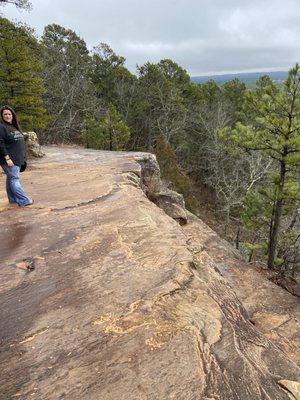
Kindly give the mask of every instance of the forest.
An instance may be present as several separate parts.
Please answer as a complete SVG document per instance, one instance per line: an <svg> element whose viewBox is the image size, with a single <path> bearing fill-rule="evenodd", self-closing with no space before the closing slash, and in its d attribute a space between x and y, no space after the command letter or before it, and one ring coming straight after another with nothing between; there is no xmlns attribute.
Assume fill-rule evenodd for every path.
<svg viewBox="0 0 300 400"><path fill-rule="evenodd" d="M42 37L38 39L30 27L0 17L0 103L12 106L18 113L23 130L37 131L41 144L75 144L97 149L153 152L157 156L166 185L184 195L187 208L205 220L206 210L211 210L214 220L218 221L223 237L233 242L248 262L259 261L268 267L295 279L299 278L299 203L300 121L300 65L291 66L287 79L280 87L267 76L260 77L254 89L246 88L245 84L236 79L220 85L211 80L203 84L193 83L187 72L172 60L164 59L157 63L147 63L137 66L135 75L126 68L124 57L115 53L108 44L102 43L90 50L83 39L70 29L54 24L45 27Z"/></svg>

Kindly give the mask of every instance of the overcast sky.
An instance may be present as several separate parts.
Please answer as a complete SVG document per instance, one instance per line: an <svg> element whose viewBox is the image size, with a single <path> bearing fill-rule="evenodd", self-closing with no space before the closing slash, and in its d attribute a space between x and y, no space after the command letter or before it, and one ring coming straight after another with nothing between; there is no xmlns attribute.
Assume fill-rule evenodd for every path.
<svg viewBox="0 0 300 400"><path fill-rule="evenodd" d="M32 0L33 9L29 12L21 11L10 5L0 8L1 12L8 18L23 21L35 29L38 36L42 34L45 25L55 23L72 29L85 40L90 49L103 41L108 43L116 53L125 57L127 67L134 73L136 64L141 65L147 61L156 62L164 58L170 58L188 71L191 76L197 75L228 72L286 70L300 60L300 0L93 0Z"/></svg>

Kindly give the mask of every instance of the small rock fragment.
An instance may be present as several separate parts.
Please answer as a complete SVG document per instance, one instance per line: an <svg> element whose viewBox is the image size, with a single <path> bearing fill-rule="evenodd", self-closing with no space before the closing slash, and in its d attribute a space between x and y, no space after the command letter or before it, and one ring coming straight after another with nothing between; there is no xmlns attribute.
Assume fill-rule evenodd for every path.
<svg viewBox="0 0 300 400"><path fill-rule="evenodd" d="M30 259L29 260L27 259L28 260L23 260L15 265L17 268L29 271L31 271L35 269L35 265L34 260Z"/></svg>

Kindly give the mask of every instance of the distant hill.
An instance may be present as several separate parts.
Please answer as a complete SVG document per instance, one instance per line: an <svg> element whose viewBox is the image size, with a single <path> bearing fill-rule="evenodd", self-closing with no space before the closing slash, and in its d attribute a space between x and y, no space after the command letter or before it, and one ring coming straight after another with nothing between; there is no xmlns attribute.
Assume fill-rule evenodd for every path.
<svg viewBox="0 0 300 400"><path fill-rule="evenodd" d="M279 83L283 81L287 78L288 72L286 71L277 71L275 72L259 72L243 73L227 74L207 76L197 76L191 77L192 82L201 84L206 82L210 80L214 80L218 84L222 84L226 82L234 79L238 79L243 82L248 86L253 86L260 77L265 75L269 75L272 80Z"/></svg>

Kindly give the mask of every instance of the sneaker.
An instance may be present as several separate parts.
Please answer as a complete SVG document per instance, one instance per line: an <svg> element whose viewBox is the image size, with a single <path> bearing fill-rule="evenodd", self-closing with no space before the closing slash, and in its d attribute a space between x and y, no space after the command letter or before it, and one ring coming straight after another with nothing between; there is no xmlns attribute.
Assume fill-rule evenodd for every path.
<svg viewBox="0 0 300 400"><path fill-rule="evenodd" d="M32 199L30 199L29 203L23 205L23 207L33 205L34 204L34 200Z"/></svg>

